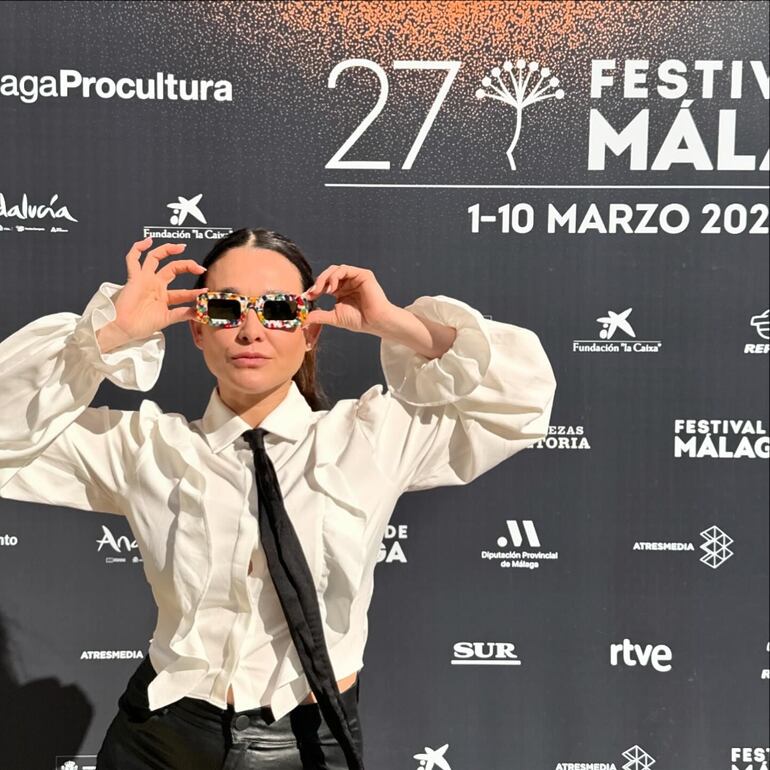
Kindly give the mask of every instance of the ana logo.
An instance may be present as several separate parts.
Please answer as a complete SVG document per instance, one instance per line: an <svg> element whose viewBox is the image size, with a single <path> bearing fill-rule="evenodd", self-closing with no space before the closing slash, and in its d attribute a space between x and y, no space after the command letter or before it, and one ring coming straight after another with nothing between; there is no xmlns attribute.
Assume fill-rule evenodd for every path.
<svg viewBox="0 0 770 770"><path fill-rule="evenodd" d="M551 77L551 70L546 67L540 68L539 62L531 61L528 65L525 59L521 58L516 61L517 75L512 74L514 67L511 61L505 61L502 68L496 66L489 71L492 77L486 76L480 81L484 87L477 90L475 94L478 99L490 98L501 101L515 109L516 117L512 141L506 152L512 171L517 169L512 153L518 142L522 128L523 112L525 108L537 102L552 98L563 99L564 95L563 89L551 90L559 86L559 78ZM501 77L503 71L507 72L513 94ZM536 74L540 74L536 80L530 81ZM487 92L484 88L491 88L492 92ZM526 68L527 74L523 76Z"/></svg>
<svg viewBox="0 0 770 770"><path fill-rule="evenodd" d="M168 225L143 226L143 236L158 239L172 239L176 241L219 239L230 233L233 228L217 226L209 226L206 218L199 204L203 196L203 192L189 198L179 195L176 200L165 204L171 211ZM192 225L184 225L188 218L204 226Z"/></svg>
<svg viewBox="0 0 770 770"><path fill-rule="evenodd" d="M437 750L426 747L424 753L415 754L414 758L418 760L420 770L452 770L444 756L450 745L446 744Z"/></svg>
<svg viewBox="0 0 770 770"><path fill-rule="evenodd" d="M727 547L735 541L731 538L718 527L715 525L699 533L706 541L699 547L704 551L704 555L699 561L715 569L719 567L735 554Z"/></svg>
<svg viewBox="0 0 770 770"><path fill-rule="evenodd" d="M96 540L99 553L103 546L108 546L114 553L121 554L139 549L136 540L129 539L126 535L115 537L111 531L106 525L102 525L103 536ZM127 560L125 556L112 556L108 555L105 559L105 563L125 563ZM142 561L141 557L134 555L131 561L135 563Z"/></svg>
<svg viewBox="0 0 770 770"><path fill-rule="evenodd" d="M655 764L656 760L639 746L636 745L622 753L624 758L630 760L623 766L623 770L647 770Z"/></svg>
<svg viewBox="0 0 770 770"><path fill-rule="evenodd" d="M635 331L628 319L632 311L631 306L622 311L608 310L606 315L595 318L601 326L598 340L573 340L573 352L632 353L642 353L659 352L662 345L661 340L637 340ZM626 338L616 341L612 340L618 332L622 332Z"/></svg>

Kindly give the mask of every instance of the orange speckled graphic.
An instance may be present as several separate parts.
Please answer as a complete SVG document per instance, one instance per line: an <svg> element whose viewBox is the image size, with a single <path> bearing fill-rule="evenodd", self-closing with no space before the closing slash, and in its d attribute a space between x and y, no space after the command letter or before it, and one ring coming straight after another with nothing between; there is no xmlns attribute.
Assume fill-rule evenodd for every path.
<svg viewBox="0 0 770 770"><path fill-rule="evenodd" d="M633 43L635 56L656 48L656 39L668 29L686 24L688 16L708 14L713 2L582 2L571 0L560 2L463 2L456 0L419 0L314 2L305 0L298 2L280 2L273 5L274 11L294 33L293 47L311 46L312 55L299 59L300 67L310 73L314 64L344 52L350 55L371 57L385 65L395 59L462 59L467 70L476 71L484 69L490 56L548 56L554 66L567 63L571 54L590 48L593 55L615 54L617 46Z"/></svg>
<svg viewBox="0 0 770 770"><path fill-rule="evenodd" d="M640 108L640 100L623 98L622 70L627 59L648 59L652 112L649 135L657 142L670 125L679 101L655 99L656 67L671 57L683 62L694 85L699 77L692 64L698 59L754 59L766 57L766 24L759 23L758 4L739 0L617 1L508 2L441 0L304 0L273 2L148 2L29 4L22 11L33 18L39 6L65 14L71 47L88 46L91 66L102 65L103 73L151 75L160 70L181 76L226 79L234 84L233 102L221 104L166 100L154 116L159 131L173 133L204 119L215 127L218 146L238 147L244 159L263 157L263 147L294 140L299 148L314 146L316 155L288 151L284 162L309 173L323 167L357 129L359 133L344 160L389 161L388 173L411 169L429 176L451 174L462 157L465 180L476 171L490 181L492 172L544 178L551 158L584 152L588 109L596 106L613 125L625 125ZM595 100L590 95L591 61L610 58L617 62L614 85ZM40 45L55 51L61 43L57 24L50 23L37 33ZM714 105L699 99L694 109L705 131L713 121ZM405 165L435 104L425 144ZM563 171L562 182L579 180L581 167ZM745 128L757 112L744 109L741 119ZM120 48L120 66L116 69L114 51ZM747 67L747 90L755 93ZM716 83L724 96L725 77ZM339 66L351 60L362 60L353 66ZM346 169L346 177L356 176L356 169Z"/></svg>
<svg viewBox="0 0 770 770"><path fill-rule="evenodd" d="M210 4L201 11L232 39L248 39L254 44L253 55L266 63L271 61L276 99L287 89L303 88L295 81L304 80L305 108L323 123L340 125L340 138L345 139L374 107L381 85L372 68L350 67L341 72L335 89L327 84L334 66L347 59L367 59L382 69L388 82L387 107L376 115L371 127L356 144L357 157L376 158L379 146L400 147L400 158L404 158L414 138L447 75L446 69L395 68L394 61L456 61L461 65L431 129L432 154L422 153L414 167L435 172L443 165L441 158L457 152L460 145L470 161L476 152L469 127L484 125L484 143L509 145L512 130L517 132L518 150L531 156L560 152L581 140L585 128L569 110L588 100L591 59L615 58L621 68L625 59L647 58L654 64L673 55L680 59L722 57L719 34L742 24L743 15L753 12L748 3L694 2L583 2L576 0L555 1L463 2L457 0L329 1L300 0L295 2ZM479 90L496 70L521 60L546 69L560 84L560 95L519 116L494 96L479 99ZM556 121L564 125L560 132L521 132L511 126L521 121L541 124ZM617 95L602 102L603 114L613 119L632 106Z"/></svg>

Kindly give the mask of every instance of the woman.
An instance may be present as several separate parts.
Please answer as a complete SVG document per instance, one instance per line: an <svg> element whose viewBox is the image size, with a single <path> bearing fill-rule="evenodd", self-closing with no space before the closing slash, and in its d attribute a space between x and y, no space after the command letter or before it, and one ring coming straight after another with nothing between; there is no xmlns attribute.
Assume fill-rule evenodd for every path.
<svg viewBox="0 0 770 770"><path fill-rule="evenodd" d="M129 681L97 757L97 770L268 768L279 770L363 768L363 736L357 709L373 574L383 536L398 497L405 492L469 482L546 435L555 391L554 372L535 332L487 318L462 301L444 296L422 296L404 309L390 302L370 269L332 264L316 277L297 246L276 232L243 228L218 242L200 265L189 259L165 260L182 252L185 244L166 244L148 251L150 239L135 243L128 253L126 285L103 283L81 316L62 312L34 320L0 343L0 496L125 515L136 539L159 612L148 654ZM191 422L145 398L136 412L89 406L104 377L123 388L148 391L157 383L165 350L164 327L186 320L215 382L204 417ZM388 388L374 385L358 398L338 400L330 409L315 379L316 348L324 324L381 337L380 358ZM198 276L193 290L168 289L171 280L188 271ZM325 293L336 298L332 310L315 308L315 300Z"/></svg>

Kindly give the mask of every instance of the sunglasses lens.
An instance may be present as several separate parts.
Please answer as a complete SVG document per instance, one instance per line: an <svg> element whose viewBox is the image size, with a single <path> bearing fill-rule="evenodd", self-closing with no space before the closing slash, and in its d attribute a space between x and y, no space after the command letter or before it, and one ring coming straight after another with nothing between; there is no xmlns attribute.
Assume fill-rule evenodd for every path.
<svg viewBox="0 0 770 770"><path fill-rule="evenodd" d="M236 321L240 318L241 312L241 308L240 304L237 300L225 299L216 299L212 298L208 300L208 317L213 320Z"/></svg>
<svg viewBox="0 0 770 770"><path fill-rule="evenodd" d="M297 304L295 300L283 299L270 299L265 301L263 308L263 314L266 320L273 321L289 321L295 319L297 315Z"/></svg>

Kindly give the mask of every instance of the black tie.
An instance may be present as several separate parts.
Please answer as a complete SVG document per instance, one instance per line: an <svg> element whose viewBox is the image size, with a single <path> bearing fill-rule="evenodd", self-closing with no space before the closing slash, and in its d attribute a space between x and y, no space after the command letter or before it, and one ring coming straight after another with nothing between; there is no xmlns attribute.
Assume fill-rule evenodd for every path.
<svg viewBox="0 0 770 770"><path fill-rule="evenodd" d="M264 447L265 428L255 428L242 433L253 451L258 498L260 540L265 552L268 568L287 620L289 629L306 675L324 718L343 749L349 770L364 770L363 760L350 730L349 719L344 707L327 649L314 581L299 539L285 509L283 498L274 467Z"/></svg>

